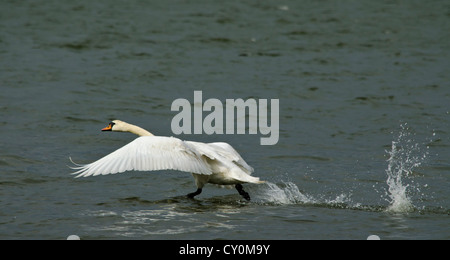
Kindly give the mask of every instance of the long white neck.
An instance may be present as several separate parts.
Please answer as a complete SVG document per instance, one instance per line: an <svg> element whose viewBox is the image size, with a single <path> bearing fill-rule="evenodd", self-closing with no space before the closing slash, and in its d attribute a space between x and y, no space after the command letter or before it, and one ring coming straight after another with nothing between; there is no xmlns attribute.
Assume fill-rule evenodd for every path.
<svg viewBox="0 0 450 260"><path fill-rule="evenodd" d="M153 134L142 128L128 123L125 123L123 127L123 129L121 129L121 131L128 132L141 136L154 136Z"/></svg>

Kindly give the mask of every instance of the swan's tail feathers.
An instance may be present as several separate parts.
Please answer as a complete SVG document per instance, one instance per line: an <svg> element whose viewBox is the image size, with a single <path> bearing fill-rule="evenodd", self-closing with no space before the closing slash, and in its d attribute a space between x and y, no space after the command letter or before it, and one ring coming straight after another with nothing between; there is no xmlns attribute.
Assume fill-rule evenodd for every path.
<svg viewBox="0 0 450 260"><path fill-rule="evenodd" d="M260 180L258 179L260 178L256 177L257 180L251 183L259 184L263 184L267 182L265 181Z"/></svg>
<svg viewBox="0 0 450 260"><path fill-rule="evenodd" d="M239 179L244 182L257 184L261 184L265 183L265 181L261 181L259 177L255 177L248 175L244 174L246 175L241 175Z"/></svg>

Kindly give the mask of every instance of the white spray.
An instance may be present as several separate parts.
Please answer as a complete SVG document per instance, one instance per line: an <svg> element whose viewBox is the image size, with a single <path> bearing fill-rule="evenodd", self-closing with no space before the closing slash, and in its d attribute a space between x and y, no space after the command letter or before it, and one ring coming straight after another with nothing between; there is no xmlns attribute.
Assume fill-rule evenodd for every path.
<svg viewBox="0 0 450 260"><path fill-rule="evenodd" d="M414 206L412 203L409 192L413 189L412 185L414 184L410 179L414 169L420 166L427 156L427 152L422 153L419 144L414 142L410 136L409 128L408 128L406 124L401 125L401 132L400 132L397 140L392 142L391 151L385 151L389 154L388 167L386 170L387 178L386 182L388 186L387 194L390 204L386 211L393 212L409 212L414 210Z"/></svg>

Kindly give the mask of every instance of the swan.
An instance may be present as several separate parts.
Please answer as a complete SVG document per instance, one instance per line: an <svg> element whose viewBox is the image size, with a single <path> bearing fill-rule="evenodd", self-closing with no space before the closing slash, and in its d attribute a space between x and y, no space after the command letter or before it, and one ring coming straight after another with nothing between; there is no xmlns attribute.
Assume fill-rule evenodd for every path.
<svg viewBox="0 0 450 260"><path fill-rule="evenodd" d="M256 177L251 176L254 170L251 166L249 166L234 148L226 142L205 143L189 141L184 141L174 137L155 136L143 128L118 120L114 120L106 127L101 131L129 132L140 136L133 141L98 160L92 163L83 165L74 163L71 158L69 158L75 166L69 167L76 172L71 173L77 177L83 177L121 173L127 171L141 171L174 170L188 172L192 173L197 187L197 191L187 194L188 198L193 198L201 193L204 185L208 183L220 185L233 185L241 196L246 200L250 200L250 195L244 191L242 184L247 183L251 183L260 184L265 182Z"/></svg>

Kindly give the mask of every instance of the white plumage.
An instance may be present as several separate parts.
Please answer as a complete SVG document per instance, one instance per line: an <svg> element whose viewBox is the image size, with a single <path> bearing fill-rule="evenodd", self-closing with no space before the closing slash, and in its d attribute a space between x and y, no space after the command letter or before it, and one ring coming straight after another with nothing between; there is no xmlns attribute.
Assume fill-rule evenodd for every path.
<svg viewBox="0 0 450 260"><path fill-rule="evenodd" d="M221 185L235 185L236 188L243 197L249 200L249 195L242 188L242 183L264 183L259 178L250 176L253 170L236 151L233 147L226 143L204 143L188 141L183 141L177 138L171 137L154 136L149 132L139 127L124 122L119 120L114 120L102 131L117 131L134 133L141 136L119 149L92 163L84 165L74 164L77 166L71 168L75 170L76 177L83 177L112 174L128 171L142 171L175 170L193 173L198 190L187 195L193 197L201 193L203 186L207 183L211 183Z"/></svg>
<svg viewBox="0 0 450 260"><path fill-rule="evenodd" d="M167 170L176 170L196 173L210 175L212 172L209 166L196 151L190 148L179 139L171 137L147 136L143 136L136 139L128 144L108 155L92 163L85 165L81 165L72 168L79 171L72 173L78 175L75 177L83 177L112 174L128 171L144 171Z"/></svg>

